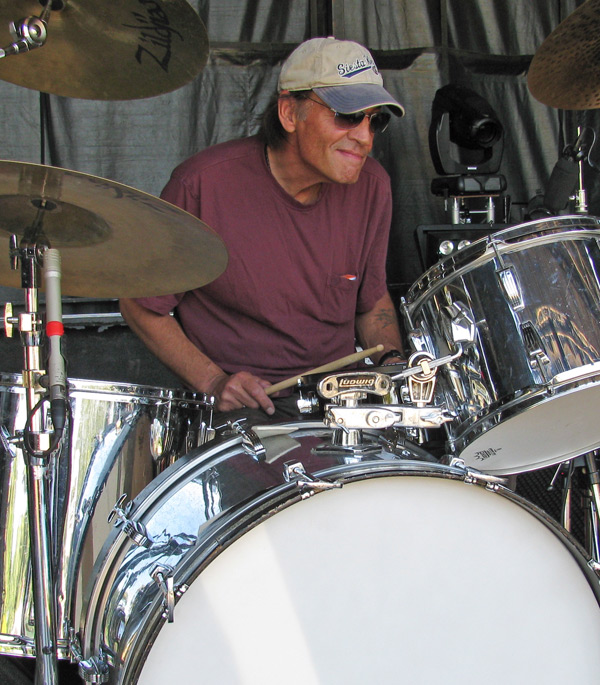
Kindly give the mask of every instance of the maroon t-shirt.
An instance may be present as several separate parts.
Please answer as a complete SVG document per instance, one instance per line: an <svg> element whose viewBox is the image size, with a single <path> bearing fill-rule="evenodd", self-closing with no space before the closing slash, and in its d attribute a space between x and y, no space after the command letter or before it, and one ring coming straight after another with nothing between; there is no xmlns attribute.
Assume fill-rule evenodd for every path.
<svg viewBox="0 0 600 685"><path fill-rule="evenodd" d="M228 373L246 370L274 383L354 352L354 314L369 311L386 291L385 263L391 214L391 189L388 175L374 159L368 158L356 184L324 184L320 199L310 207L297 202L282 189L266 167L263 145L254 137L216 145L197 154L176 168L161 197L202 219L221 236L230 256L225 273L204 287L185 293L136 300L142 305L162 315L175 310L182 327L195 345Z"/></svg>

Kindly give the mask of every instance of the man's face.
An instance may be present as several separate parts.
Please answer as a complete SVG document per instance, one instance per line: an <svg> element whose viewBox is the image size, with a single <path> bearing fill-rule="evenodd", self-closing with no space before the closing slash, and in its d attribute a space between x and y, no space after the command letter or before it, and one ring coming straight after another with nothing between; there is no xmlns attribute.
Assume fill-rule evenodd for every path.
<svg viewBox="0 0 600 685"><path fill-rule="evenodd" d="M370 129L369 120L366 116L357 127L347 130L341 129L336 125L334 112L313 92L308 100L300 100L297 104L296 143L298 160L307 172L313 174L321 182L333 182L351 184L356 182L367 157L372 148L374 135ZM371 108L367 113L375 112L380 108Z"/></svg>

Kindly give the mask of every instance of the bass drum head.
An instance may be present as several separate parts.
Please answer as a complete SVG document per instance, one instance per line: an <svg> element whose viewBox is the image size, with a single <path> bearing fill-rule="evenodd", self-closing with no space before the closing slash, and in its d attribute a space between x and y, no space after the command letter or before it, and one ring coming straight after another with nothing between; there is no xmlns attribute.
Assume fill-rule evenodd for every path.
<svg viewBox="0 0 600 685"><path fill-rule="evenodd" d="M465 482L444 466L422 475L420 464L411 470L346 483L342 489L324 492L288 507L251 529L207 565L176 605L174 623L164 625L149 652L138 682L144 685L199 682L236 684L327 683L480 683L482 678L491 683L596 683L600 669L600 616L597 581L584 572L585 563L570 541L526 503L503 489L500 494Z"/></svg>

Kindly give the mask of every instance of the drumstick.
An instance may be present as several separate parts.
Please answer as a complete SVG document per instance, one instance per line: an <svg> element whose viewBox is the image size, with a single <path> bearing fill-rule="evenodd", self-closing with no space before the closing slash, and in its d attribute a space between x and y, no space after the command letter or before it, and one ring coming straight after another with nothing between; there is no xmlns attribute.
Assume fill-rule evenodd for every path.
<svg viewBox="0 0 600 685"><path fill-rule="evenodd" d="M279 391L297 384L299 380L308 375L327 372L336 370L363 359L376 352L382 351L385 347L381 344L346 356L338 359L316 368L310 370L300 375L279 382L268 387L265 391L267 395L271 395Z"/></svg>

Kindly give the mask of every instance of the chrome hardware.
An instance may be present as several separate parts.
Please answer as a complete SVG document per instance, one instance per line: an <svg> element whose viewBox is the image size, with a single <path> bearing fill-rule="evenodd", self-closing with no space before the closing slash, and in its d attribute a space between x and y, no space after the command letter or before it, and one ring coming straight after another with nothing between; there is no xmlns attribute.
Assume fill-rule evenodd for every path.
<svg viewBox="0 0 600 685"><path fill-rule="evenodd" d="M380 396L384 396L389 393L391 386L391 382L390 377L382 373L366 372L350 372L327 376L320 381L317 388L320 395L325 399L334 399L347 400L360 399L366 396L368 393Z"/></svg>
<svg viewBox="0 0 600 685"><path fill-rule="evenodd" d="M331 489L342 488L342 483L337 481L332 482L319 479L306 472L304 465L298 461L296 462L285 462L283 472L285 481L290 483L295 481L298 488L308 490L308 492L303 492L301 496L304 500L317 492Z"/></svg>
<svg viewBox="0 0 600 685"><path fill-rule="evenodd" d="M419 407L403 406L361 405L354 407L346 407L328 404L324 419L325 425L332 428L339 428L346 431L353 429L382 429L391 427L422 428L439 428L442 424L452 420L453 416L444 409L436 407Z"/></svg>
<svg viewBox="0 0 600 685"><path fill-rule="evenodd" d="M435 381L436 369L429 364L434 360L433 355L423 351L414 353L409 359L408 364L409 368L420 367L419 373L411 375L408 380L410 400L419 407L423 407L431 402L435 386Z"/></svg>
<svg viewBox="0 0 600 685"><path fill-rule="evenodd" d="M174 619L175 595L174 580L173 575L174 571L171 567L159 565L153 569L150 575L158 586L163 596L163 605L165 609L163 616L169 623L173 623ZM178 596L187 590L187 586L183 586L179 590Z"/></svg>
<svg viewBox="0 0 600 685"><path fill-rule="evenodd" d="M593 572L600 578L600 562L594 559L590 559L588 563L588 565Z"/></svg>
<svg viewBox="0 0 600 685"><path fill-rule="evenodd" d="M258 461L264 461L266 457L266 449L257 434L252 430L246 427L239 421L229 422L227 423L233 431L242 436L242 446L244 450L247 453Z"/></svg>
<svg viewBox="0 0 600 685"><path fill-rule="evenodd" d="M101 652L100 656L93 656L86 660L79 661L78 666L79 675L85 683L107 683L109 680L109 668L105 657Z"/></svg>
<svg viewBox="0 0 600 685"><path fill-rule="evenodd" d="M13 336L14 328L15 324L18 323L18 319L13 316L13 308L12 303L9 302L5 304L4 313L4 325L5 333L6 337L10 338Z"/></svg>
<svg viewBox="0 0 600 685"><path fill-rule="evenodd" d="M431 358L431 360L427 362L425 369L422 365L410 367L390 377L393 380L399 380L423 373L429 372L425 370L432 370L452 362L459 358L463 353L463 349L461 345L458 345L455 353L438 358ZM417 354L422 354L422 352L418 352Z"/></svg>
<svg viewBox="0 0 600 685"><path fill-rule="evenodd" d="M513 311L520 311L525 307L521 289L515 270L511 267L505 267L496 271L499 280L507 299Z"/></svg>
<svg viewBox="0 0 600 685"><path fill-rule="evenodd" d="M136 546L150 548L153 543L153 539L149 536L145 527L142 523L132 520L128 516L133 506L133 502L129 501L124 508L122 506L128 496L124 493L118 500L107 518L108 523L111 523L115 518L119 519L114 523L115 527L123 525L123 531L133 542Z"/></svg>
<svg viewBox="0 0 600 685"><path fill-rule="evenodd" d="M530 322L526 322L521 325L521 332L523 337L523 341L530 358L531 366L537 368L543 376L544 382L548 383L551 380L547 371L547 367L551 362L543 346L540 335L534 325Z"/></svg>
<svg viewBox="0 0 600 685"><path fill-rule="evenodd" d="M456 301L444 307L444 310L450 320L450 339L456 343L474 343L476 336L476 326L471 310L462 302Z"/></svg>
<svg viewBox="0 0 600 685"><path fill-rule="evenodd" d="M468 484L485 484L487 489L493 490L497 490L499 486L505 486L508 482L508 478L490 475L467 467L463 459L459 457L455 457L451 459L449 466L452 468L456 468L464 471L464 482Z"/></svg>

